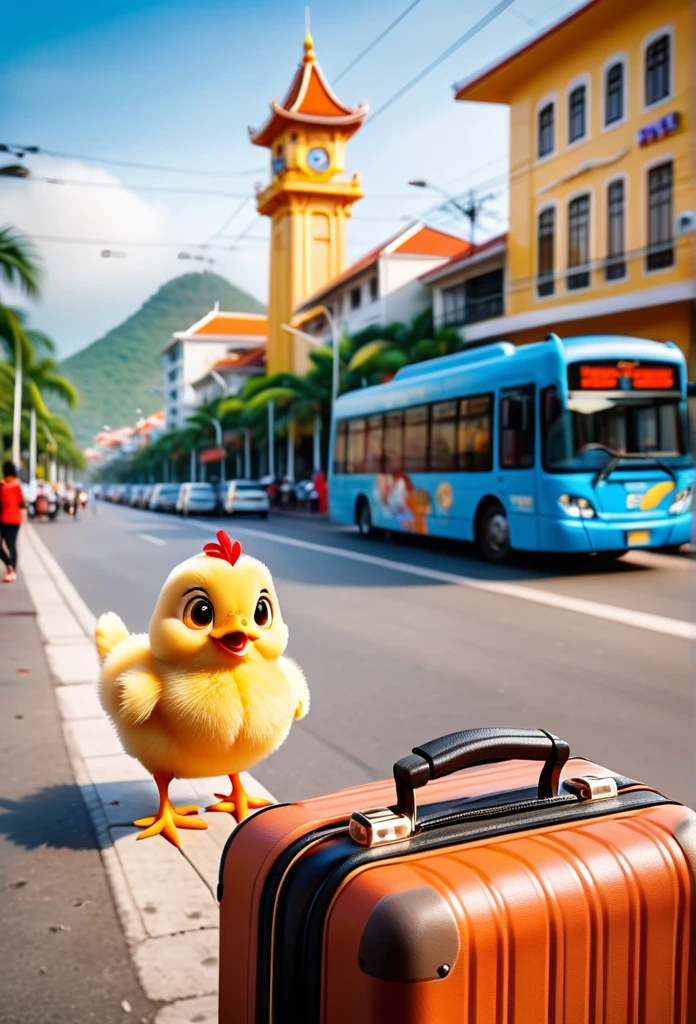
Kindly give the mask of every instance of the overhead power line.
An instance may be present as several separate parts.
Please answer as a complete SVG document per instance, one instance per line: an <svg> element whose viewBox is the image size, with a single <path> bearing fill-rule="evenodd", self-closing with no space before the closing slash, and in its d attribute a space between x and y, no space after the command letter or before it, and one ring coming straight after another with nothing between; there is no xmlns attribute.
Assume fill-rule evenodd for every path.
<svg viewBox="0 0 696 1024"><path fill-rule="evenodd" d="M74 159L89 163L109 164L117 166L166 172L216 177L236 177L262 173L266 168L251 168L241 171L217 171L169 166L117 159L117 158L89 156L46 149L35 145L25 146L14 144L0 144L0 152L12 152L15 156L34 155L50 156L62 159Z"/></svg>
<svg viewBox="0 0 696 1024"><path fill-rule="evenodd" d="M197 250L203 248L199 242L163 242L132 240L128 241L120 240L51 235L44 235L32 234L32 239L43 242L48 242L83 245L102 245L116 247L161 248L176 248L184 250ZM237 245L224 245L215 243L206 247L222 251L233 251ZM247 235L245 240L267 242L267 238L263 236L253 236ZM237 238L241 240L242 235Z"/></svg>
<svg viewBox="0 0 696 1024"><path fill-rule="evenodd" d="M367 126L388 109L466 43L476 36L509 7L513 4L516 0L501 0L493 8L427 66L404 85L367 118L365 125Z"/></svg>
<svg viewBox="0 0 696 1024"><path fill-rule="evenodd" d="M178 187L161 185L146 185L115 182L100 182L76 179L67 179L52 177L43 177L32 174L25 178L13 179L29 183L38 183L62 186L104 189L119 189L180 194L202 195L238 199L249 198L246 193L237 193L214 189Z"/></svg>
<svg viewBox="0 0 696 1024"><path fill-rule="evenodd" d="M420 0L413 0L385 29L374 38L370 44L366 47L346 66L334 80L333 83L335 85L365 57L370 52L422 1Z"/></svg>

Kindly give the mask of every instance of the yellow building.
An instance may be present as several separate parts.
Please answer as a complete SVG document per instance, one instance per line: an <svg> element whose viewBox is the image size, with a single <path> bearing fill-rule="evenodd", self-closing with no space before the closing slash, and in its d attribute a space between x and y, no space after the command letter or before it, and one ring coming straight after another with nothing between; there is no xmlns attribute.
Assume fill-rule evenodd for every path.
<svg viewBox="0 0 696 1024"><path fill-rule="evenodd" d="M311 36L306 36L304 57L282 103L271 102L271 116L262 128L250 131L251 142L271 150L271 183L257 195L257 210L271 219L267 371L271 373L282 371L302 372L307 366L307 346L284 330L282 325L292 323L293 310L308 296L317 291L344 269L346 249L346 219L350 217L353 203L363 196L358 175L347 181L338 177L345 168L345 143L360 127L367 113L367 106L363 104L354 109L345 106L333 93L316 61Z"/></svg>
<svg viewBox="0 0 696 1024"><path fill-rule="evenodd" d="M696 373L695 326L696 132L694 126L694 8L690 0L593 0L533 41L454 89L458 100L510 105L510 220L505 277L505 315L488 324L493 334L519 342L535 340L551 329L561 334L602 333L635 335L678 342L689 360L692 377Z"/></svg>

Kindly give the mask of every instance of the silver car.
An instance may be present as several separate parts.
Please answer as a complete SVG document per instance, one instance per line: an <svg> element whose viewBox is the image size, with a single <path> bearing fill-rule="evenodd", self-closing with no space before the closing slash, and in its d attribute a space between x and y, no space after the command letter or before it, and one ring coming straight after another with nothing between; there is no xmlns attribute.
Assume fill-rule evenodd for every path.
<svg viewBox="0 0 696 1024"><path fill-rule="evenodd" d="M269 499L265 488L257 481L242 479L219 484L220 506L222 511L227 515L250 514L256 515L267 519L269 511Z"/></svg>
<svg viewBox="0 0 696 1024"><path fill-rule="evenodd" d="M181 487L176 507L177 512L185 516L196 514L214 514L217 510L218 503L216 490L211 483L185 483Z"/></svg>
<svg viewBox="0 0 696 1024"><path fill-rule="evenodd" d="M157 484L154 487L148 503L148 508L155 511L172 512L176 510L177 501L181 485L177 484Z"/></svg>

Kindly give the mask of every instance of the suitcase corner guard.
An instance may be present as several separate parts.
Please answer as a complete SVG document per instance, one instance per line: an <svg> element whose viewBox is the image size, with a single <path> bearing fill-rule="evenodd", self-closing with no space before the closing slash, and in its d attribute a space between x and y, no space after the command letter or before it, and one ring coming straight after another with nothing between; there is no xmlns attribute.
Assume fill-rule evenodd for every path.
<svg viewBox="0 0 696 1024"><path fill-rule="evenodd" d="M460 944L459 929L453 913L446 899L434 889L428 886L384 896L375 906L366 922L360 942L358 963L362 972L378 979L393 982L409 982L444 979L449 975L458 957Z"/></svg>

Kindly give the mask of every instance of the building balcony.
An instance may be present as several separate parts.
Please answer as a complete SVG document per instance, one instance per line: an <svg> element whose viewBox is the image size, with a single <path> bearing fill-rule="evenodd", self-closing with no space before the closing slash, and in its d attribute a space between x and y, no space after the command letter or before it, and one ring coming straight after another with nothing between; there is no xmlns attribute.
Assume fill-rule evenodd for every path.
<svg viewBox="0 0 696 1024"><path fill-rule="evenodd" d="M461 327L495 318L504 315L504 297L503 293L492 295L475 299L468 299L464 305L444 310L435 320L436 327Z"/></svg>

